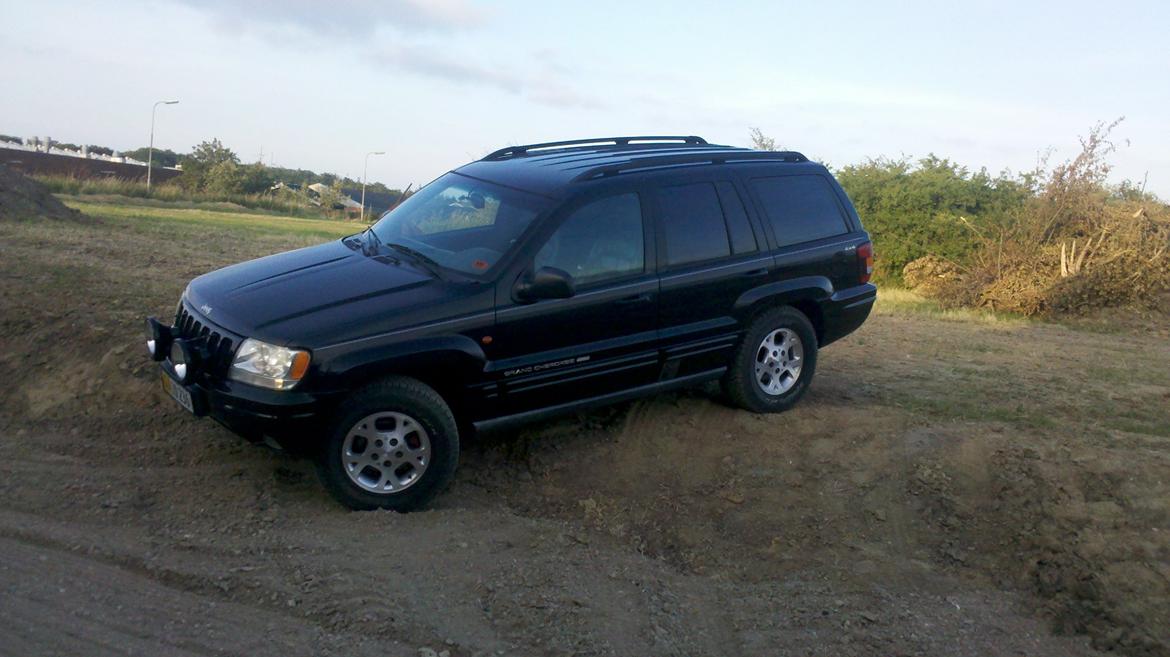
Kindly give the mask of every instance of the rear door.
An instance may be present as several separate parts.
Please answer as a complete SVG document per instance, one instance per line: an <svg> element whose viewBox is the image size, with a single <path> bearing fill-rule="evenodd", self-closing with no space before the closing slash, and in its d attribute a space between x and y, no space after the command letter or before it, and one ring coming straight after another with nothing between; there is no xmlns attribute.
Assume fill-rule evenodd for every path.
<svg viewBox="0 0 1170 657"><path fill-rule="evenodd" d="M742 329L734 313L735 301L746 291L767 282L773 262L766 250L760 227L746 213L742 191L730 176L724 178L714 174L697 178L693 174L679 184L665 184L657 188L654 194L661 296L659 307L660 335L665 360L662 378L672 378L711 370L725 365Z"/></svg>
<svg viewBox="0 0 1170 657"><path fill-rule="evenodd" d="M830 292L856 284L857 268L856 246L865 241L860 232L854 235L852 223L838 195L835 183L821 172L800 172L754 177L747 179L747 186L775 246L778 279L828 278L831 285Z"/></svg>
<svg viewBox="0 0 1170 657"><path fill-rule="evenodd" d="M583 198L568 205L545 226L517 271L518 275L547 266L559 268L573 276L576 294L568 299L547 299L526 303L516 300L511 293L516 276L508 276L497 291L497 322L492 343L483 347L490 360L488 397L496 399L496 415L511 414L607 394L653 382L658 372L657 329L658 283L654 263L654 245L642 194L638 189L619 189Z"/></svg>

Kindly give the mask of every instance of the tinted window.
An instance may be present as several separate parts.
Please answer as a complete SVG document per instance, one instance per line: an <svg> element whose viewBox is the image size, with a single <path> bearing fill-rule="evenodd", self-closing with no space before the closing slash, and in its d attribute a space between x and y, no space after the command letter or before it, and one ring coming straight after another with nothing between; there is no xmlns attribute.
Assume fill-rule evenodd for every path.
<svg viewBox="0 0 1170 657"><path fill-rule="evenodd" d="M748 253L758 250L757 241L745 211L741 198L731 183L727 182L716 183L727 226L733 253L737 254Z"/></svg>
<svg viewBox="0 0 1170 657"><path fill-rule="evenodd" d="M843 234L849 231L836 199L835 192L826 179L818 175L796 175L752 180L751 184L761 203L774 231L779 247Z"/></svg>
<svg viewBox="0 0 1170 657"><path fill-rule="evenodd" d="M662 197L664 246L667 264L673 266L728 256L730 251L727 229L718 195L712 183L700 183L662 188Z"/></svg>
<svg viewBox="0 0 1170 657"><path fill-rule="evenodd" d="M572 275L577 285L595 283L644 271L644 245L641 207L637 194L629 193L591 202L577 209L558 228L536 255L534 263L535 268L546 266L559 268Z"/></svg>

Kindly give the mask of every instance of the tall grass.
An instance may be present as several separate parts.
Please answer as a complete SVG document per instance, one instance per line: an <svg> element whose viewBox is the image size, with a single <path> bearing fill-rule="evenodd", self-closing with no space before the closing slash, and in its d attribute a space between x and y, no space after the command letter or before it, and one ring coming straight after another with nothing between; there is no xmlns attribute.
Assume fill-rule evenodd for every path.
<svg viewBox="0 0 1170 657"><path fill-rule="evenodd" d="M173 183L154 184L148 192L145 182L112 178L83 178L64 176L33 176L52 193L73 196L117 196L154 201L169 204L190 204L194 206L206 204L232 204L244 208L266 211L288 216L315 218L333 218L331 214L310 203L303 197L290 193L234 194L213 194L202 192L194 193L186 190Z"/></svg>
<svg viewBox="0 0 1170 657"><path fill-rule="evenodd" d="M878 299L873 312L880 314L911 316L926 316L943 320L979 322L986 325L1017 326L1025 325L1030 321L1021 315L1005 312L999 312L983 308L962 308L944 307L936 300L925 297L910 290L889 285L879 287Z"/></svg>

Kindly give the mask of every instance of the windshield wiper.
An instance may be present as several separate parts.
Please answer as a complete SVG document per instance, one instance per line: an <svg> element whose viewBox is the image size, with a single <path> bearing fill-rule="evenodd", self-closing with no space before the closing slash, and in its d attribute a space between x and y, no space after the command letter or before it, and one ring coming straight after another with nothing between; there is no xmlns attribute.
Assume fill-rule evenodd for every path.
<svg viewBox="0 0 1170 657"><path fill-rule="evenodd" d="M364 255L376 255L382 244L381 240L371 226L363 233L366 237L362 249Z"/></svg>
<svg viewBox="0 0 1170 657"><path fill-rule="evenodd" d="M388 247L409 255L421 265L429 272L437 278L444 278L441 272L442 266L432 258L417 250L399 243L388 243Z"/></svg>

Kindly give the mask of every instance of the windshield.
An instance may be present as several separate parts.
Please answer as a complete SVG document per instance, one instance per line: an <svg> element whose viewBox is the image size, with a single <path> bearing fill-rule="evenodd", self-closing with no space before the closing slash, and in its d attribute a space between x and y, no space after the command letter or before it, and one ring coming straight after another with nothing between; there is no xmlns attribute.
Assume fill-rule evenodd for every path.
<svg viewBox="0 0 1170 657"><path fill-rule="evenodd" d="M391 249L397 245L407 247L399 250L409 254L411 250L443 267L473 275L484 274L500 261L535 217L550 203L541 197L470 178L454 173L448 173L425 186L379 220L372 228L380 242Z"/></svg>

